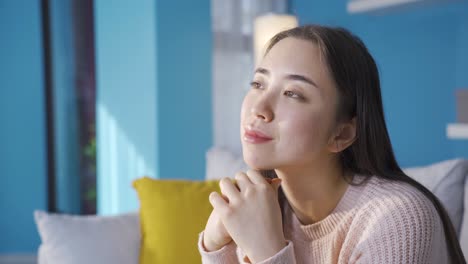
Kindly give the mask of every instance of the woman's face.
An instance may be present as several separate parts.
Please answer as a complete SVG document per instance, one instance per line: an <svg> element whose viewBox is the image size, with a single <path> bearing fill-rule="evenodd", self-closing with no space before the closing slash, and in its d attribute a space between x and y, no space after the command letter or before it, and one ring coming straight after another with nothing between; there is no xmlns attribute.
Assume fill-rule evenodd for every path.
<svg viewBox="0 0 468 264"><path fill-rule="evenodd" d="M278 42L265 56L256 69L250 91L246 95L243 102L241 114L241 129L240 129L244 160L252 169L277 169L293 166L305 166L319 162L330 153L327 149L332 133L336 124L335 119L337 104L337 92L335 85L317 45L309 41L288 37Z"/></svg>

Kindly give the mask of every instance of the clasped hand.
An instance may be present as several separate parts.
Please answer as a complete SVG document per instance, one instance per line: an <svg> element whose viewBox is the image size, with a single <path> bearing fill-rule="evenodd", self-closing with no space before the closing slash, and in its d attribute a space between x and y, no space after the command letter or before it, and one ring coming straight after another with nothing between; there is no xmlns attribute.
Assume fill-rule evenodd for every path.
<svg viewBox="0 0 468 264"><path fill-rule="evenodd" d="M276 178L269 182L257 171L250 170L245 173L237 173L235 176L236 184L229 178L223 178L220 182L221 194L214 192L210 194L209 200L214 209L214 213L218 214L219 218L232 239L254 263L262 261L273 256L286 246L282 225L281 211L278 200L278 190L281 183L281 179Z"/></svg>

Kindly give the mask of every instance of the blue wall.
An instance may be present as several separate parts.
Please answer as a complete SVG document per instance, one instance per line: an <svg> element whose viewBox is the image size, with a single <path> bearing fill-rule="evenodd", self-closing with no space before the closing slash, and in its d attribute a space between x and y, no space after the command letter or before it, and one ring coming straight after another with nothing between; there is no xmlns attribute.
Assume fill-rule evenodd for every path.
<svg viewBox="0 0 468 264"><path fill-rule="evenodd" d="M190 1L186 0L146 1L130 2L126 0L113 1L111 6L107 0L95 0L95 19L97 95L98 210L99 214L112 214L138 209L138 203L135 192L131 187L131 182L136 178L146 175L156 178L170 178L203 179L205 174L205 152L211 145L211 36L210 1Z"/></svg>
<svg viewBox="0 0 468 264"><path fill-rule="evenodd" d="M456 87L459 88L468 89L468 4L466 5L464 15L457 16L458 22L458 29L456 37L457 38L456 57ZM454 155L464 157L468 156L468 140L459 140L453 143Z"/></svg>
<svg viewBox="0 0 468 264"><path fill-rule="evenodd" d="M383 100L388 128L397 158L403 167L421 165L460 156L468 157L468 150L466 142L446 139L446 125L455 121L455 89L468 86L468 3L439 4L406 8L378 14L347 15L345 1L309 0L293 0L291 11L298 16L301 24L316 23L347 28L363 39L377 62L381 75Z"/></svg>
<svg viewBox="0 0 468 264"><path fill-rule="evenodd" d="M0 1L0 33L1 37L0 60L0 164L1 181L0 202L0 254L7 253L35 252L39 243L39 239L33 219L33 209L46 209L46 162L45 125L43 87L43 60L40 1L21 0L23 1Z"/></svg>
<svg viewBox="0 0 468 264"><path fill-rule="evenodd" d="M130 2L125 0L113 1L111 6L107 0L98 0L94 2L95 22L95 38L97 89L97 146L98 208L99 214L110 214L126 211L135 210L138 205L136 194L131 187L132 180L143 175L150 175L154 177L157 145L156 138L156 73L155 50L156 46L155 25L155 1L146 1ZM121 22L125 17L125 23Z"/></svg>
<svg viewBox="0 0 468 264"><path fill-rule="evenodd" d="M189 0L167 0L165 1L157 1L156 11L157 15L157 56L158 96L157 125L159 146L158 151L158 178L175 178L196 179L200 180L205 178L205 153L212 144L212 94L211 84L212 42L210 0L193 1Z"/></svg>

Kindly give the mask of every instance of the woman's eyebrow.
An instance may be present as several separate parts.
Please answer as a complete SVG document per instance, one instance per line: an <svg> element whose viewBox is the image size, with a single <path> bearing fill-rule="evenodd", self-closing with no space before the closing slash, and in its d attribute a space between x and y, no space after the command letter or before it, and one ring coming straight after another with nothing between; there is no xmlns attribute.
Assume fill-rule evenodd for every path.
<svg viewBox="0 0 468 264"><path fill-rule="evenodd" d="M292 80L296 80L304 82L316 87L317 88L318 88L317 84L312 80L304 76L295 74L290 74L292 75L287 75L287 77L285 78Z"/></svg>
<svg viewBox="0 0 468 264"><path fill-rule="evenodd" d="M270 75L270 73L267 69L259 67L255 70L255 73L260 73L266 75Z"/></svg>
<svg viewBox="0 0 468 264"><path fill-rule="evenodd" d="M311 79L302 75L294 74L290 74L286 76L286 79L293 80L301 81L316 87L318 88L318 85ZM270 71L264 68L263 68L260 67L255 70L255 73L260 73L268 76L270 75Z"/></svg>

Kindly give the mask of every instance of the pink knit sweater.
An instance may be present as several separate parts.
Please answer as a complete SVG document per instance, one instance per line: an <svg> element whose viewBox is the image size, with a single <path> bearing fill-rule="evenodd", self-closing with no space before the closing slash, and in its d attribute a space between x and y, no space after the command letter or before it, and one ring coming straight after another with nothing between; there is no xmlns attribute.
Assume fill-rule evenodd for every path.
<svg viewBox="0 0 468 264"><path fill-rule="evenodd" d="M289 205L285 206L284 234L288 243L286 247L270 258L259 263L265 264L348 263L449 263L444 232L441 220L433 204L421 193L413 187L405 183L393 182L383 179L373 177L362 186L349 186L335 209L324 219L316 223L308 225L302 225ZM241 249L233 242L214 252L208 252L202 247L203 231L199 236L198 247L204 264L212 264L219 263L228 264L249 263L244 260L245 256ZM364 177L356 176L353 182L360 182Z"/></svg>

